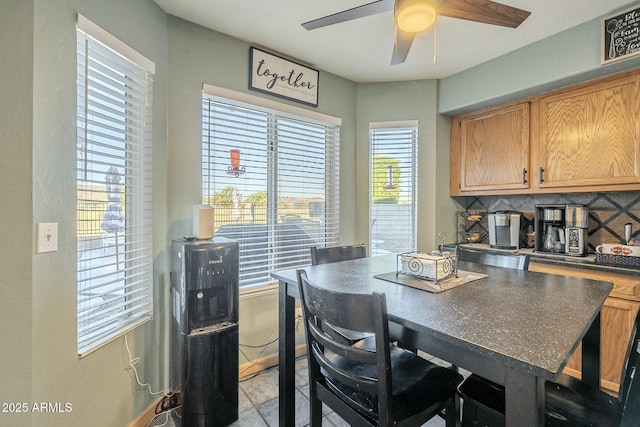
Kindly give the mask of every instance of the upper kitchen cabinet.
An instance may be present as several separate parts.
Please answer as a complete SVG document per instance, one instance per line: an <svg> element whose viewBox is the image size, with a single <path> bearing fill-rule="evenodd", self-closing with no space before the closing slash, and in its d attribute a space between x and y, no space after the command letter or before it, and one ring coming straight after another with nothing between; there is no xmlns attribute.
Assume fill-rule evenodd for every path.
<svg viewBox="0 0 640 427"><path fill-rule="evenodd" d="M596 192L636 190L640 189L640 70L635 70L527 98L508 104L452 118L451 127L451 161L450 192L451 196L494 194Z"/></svg>
<svg viewBox="0 0 640 427"><path fill-rule="evenodd" d="M525 102L486 110L453 119L451 127L451 195L463 195L469 193L521 189L528 189L529 153L529 103Z"/></svg>
<svg viewBox="0 0 640 427"><path fill-rule="evenodd" d="M539 112L538 171L539 188L623 186L640 182L639 162L640 158L638 127L639 121L639 76L636 74L571 88L540 98Z"/></svg>

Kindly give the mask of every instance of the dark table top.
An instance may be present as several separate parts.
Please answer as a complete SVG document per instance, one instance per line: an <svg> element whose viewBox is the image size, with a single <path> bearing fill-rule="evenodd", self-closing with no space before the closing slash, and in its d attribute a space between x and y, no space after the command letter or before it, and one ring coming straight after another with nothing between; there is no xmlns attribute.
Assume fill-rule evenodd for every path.
<svg viewBox="0 0 640 427"><path fill-rule="evenodd" d="M557 376L597 315L613 284L608 282L492 267L471 263L459 262L459 269L485 273L489 276L440 293L433 293L374 278L374 275L396 271L397 257L389 255L315 266L304 268L312 282L330 289L356 293L382 292L386 294L389 319L420 333L453 343L473 353L499 360L506 365L524 370L544 379L554 380ZM272 273L273 277L289 284L296 284L296 271L292 269ZM297 297L297 287L292 286L286 291Z"/></svg>

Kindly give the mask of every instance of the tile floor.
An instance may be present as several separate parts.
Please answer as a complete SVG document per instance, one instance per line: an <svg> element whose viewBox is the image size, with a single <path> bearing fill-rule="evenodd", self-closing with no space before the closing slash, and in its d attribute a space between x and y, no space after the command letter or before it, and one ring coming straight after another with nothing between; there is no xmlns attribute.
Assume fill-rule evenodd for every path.
<svg viewBox="0 0 640 427"><path fill-rule="evenodd" d="M235 427L269 427L278 426L278 368L274 367L259 373L254 376L241 380L239 384L239 419L230 426ZM296 427L309 426L308 376L306 356L296 359ZM180 417L175 413L171 418L165 414L159 414L148 426L153 427L163 426L174 427L181 427ZM345 427L349 425L324 405L323 426L330 426ZM445 427L445 421L439 417L435 417L422 427ZM448 366L447 362L442 362L438 359L422 354L435 363L440 363L444 366Z"/></svg>

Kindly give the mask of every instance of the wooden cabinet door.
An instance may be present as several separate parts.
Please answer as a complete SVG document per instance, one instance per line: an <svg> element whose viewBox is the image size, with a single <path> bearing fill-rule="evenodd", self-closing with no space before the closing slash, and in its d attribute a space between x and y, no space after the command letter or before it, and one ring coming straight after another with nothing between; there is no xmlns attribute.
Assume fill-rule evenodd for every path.
<svg viewBox="0 0 640 427"><path fill-rule="evenodd" d="M570 267L549 265L537 263L530 263L529 270L561 275L612 281L614 286L601 311L601 388L612 394L618 394L624 359L634 321L640 308L640 277ZM566 366L564 372L581 379L582 353L580 344ZM620 295L624 298L616 298Z"/></svg>
<svg viewBox="0 0 640 427"><path fill-rule="evenodd" d="M601 388L615 395L619 392L621 375L625 356L635 318L640 306L640 303L613 298L608 298L604 303L601 314ZM565 373L581 379L581 344L576 350L565 368Z"/></svg>
<svg viewBox="0 0 640 427"><path fill-rule="evenodd" d="M624 359L631 335L634 322L640 306L640 303L613 298L608 298L602 310L601 323L601 387L619 393L621 375L624 367Z"/></svg>
<svg viewBox="0 0 640 427"><path fill-rule="evenodd" d="M631 184L640 182L639 117L638 95L639 81L638 74L594 84L583 85L541 98L539 108L538 164L535 172L540 188L559 187L594 186Z"/></svg>
<svg viewBox="0 0 640 427"><path fill-rule="evenodd" d="M459 141L457 165L459 169L459 191L463 193L473 191L485 190L524 189L528 188L529 150L529 102L488 110L474 114L461 117L458 123Z"/></svg>

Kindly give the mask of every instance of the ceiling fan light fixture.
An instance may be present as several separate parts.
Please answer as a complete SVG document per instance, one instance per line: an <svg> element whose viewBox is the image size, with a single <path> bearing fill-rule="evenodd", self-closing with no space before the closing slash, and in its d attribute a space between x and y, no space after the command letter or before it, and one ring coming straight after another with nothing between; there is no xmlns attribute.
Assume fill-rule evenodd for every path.
<svg viewBox="0 0 640 427"><path fill-rule="evenodd" d="M400 0L397 4L396 23L399 29L406 32L413 33L421 32L429 28L435 21L437 14L436 8L431 0Z"/></svg>

